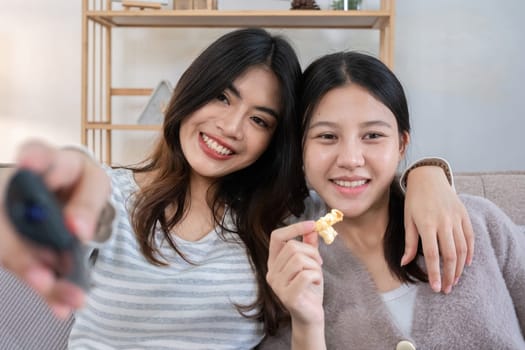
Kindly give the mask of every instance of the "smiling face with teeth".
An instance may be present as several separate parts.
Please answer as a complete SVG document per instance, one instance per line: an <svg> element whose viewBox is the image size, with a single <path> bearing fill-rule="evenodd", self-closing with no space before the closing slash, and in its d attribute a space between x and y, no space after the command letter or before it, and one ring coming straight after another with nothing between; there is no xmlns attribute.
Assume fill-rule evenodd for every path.
<svg viewBox="0 0 525 350"><path fill-rule="evenodd" d="M221 94L198 109L183 121L180 128L180 141L183 153L192 169L193 175L202 178L206 181L211 181L247 167L256 161L266 149L277 126L280 101L279 83L275 75L265 66L256 66L249 69L241 75Z"/></svg>
<svg viewBox="0 0 525 350"><path fill-rule="evenodd" d="M400 135L395 117L391 111L365 89L356 84L350 83L329 91L322 97L314 110L306 132L304 143L304 166L308 182L319 194L330 208L339 208L347 218L355 218L365 214L372 218L376 217L377 212L388 213L389 188L396 173L399 161L403 158L409 138L407 133Z"/></svg>

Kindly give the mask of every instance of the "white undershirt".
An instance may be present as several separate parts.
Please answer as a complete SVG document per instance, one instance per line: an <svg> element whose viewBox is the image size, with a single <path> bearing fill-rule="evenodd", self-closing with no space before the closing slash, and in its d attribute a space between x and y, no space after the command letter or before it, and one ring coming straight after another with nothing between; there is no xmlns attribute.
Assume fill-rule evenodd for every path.
<svg viewBox="0 0 525 350"><path fill-rule="evenodd" d="M412 327L412 322L417 289L416 284L402 284L399 288L385 293L381 293L381 296L392 316L394 322L399 329L406 335L410 335Z"/></svg>

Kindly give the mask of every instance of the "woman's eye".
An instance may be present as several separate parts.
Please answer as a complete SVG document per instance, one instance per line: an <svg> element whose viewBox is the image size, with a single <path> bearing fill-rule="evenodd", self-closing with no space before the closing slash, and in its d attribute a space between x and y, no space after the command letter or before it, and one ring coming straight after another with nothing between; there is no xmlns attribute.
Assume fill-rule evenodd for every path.
<svg viewBox="0 0 525 350"><path fill-rule="evenodd" d="M222 93L221 94L217 96L217 99L222 102L226 104L229 104L229 101L226 95L227 94Z"/></svg>
<svg viewBox="0 0 525 350"><path fill-rule="evenodd" d="M257 116L254 116L250 118L258 125L264 128L269 128L270 126L264 119Z"/></svg>
<svg viewBox="0 0 525 350"><path fill-rule="evenodd" d="M318 135L318 138L325 140L335 140L336 138L337 137L333 134L322 134Z"/></svg>
<svg viewBox="0 0 525 350"><path fill-rule="evenodd" d="M366 134L364 138L367 139L377 139L383 136L382 134L376 133L370 133Z"/></svg>

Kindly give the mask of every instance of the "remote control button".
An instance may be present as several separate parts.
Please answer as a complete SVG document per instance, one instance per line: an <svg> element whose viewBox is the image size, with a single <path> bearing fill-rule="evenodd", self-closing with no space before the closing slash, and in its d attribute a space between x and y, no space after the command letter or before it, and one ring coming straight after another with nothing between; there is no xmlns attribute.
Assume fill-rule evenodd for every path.
<svg viewBox="0 0 525 350"><path fill-rule="evenodd" d="M30 203L31 204L26 204L25 209L25 219L31 222L36 223L44 222L47 218L48 216L46 210L42 207L36 204Z"/></svg>

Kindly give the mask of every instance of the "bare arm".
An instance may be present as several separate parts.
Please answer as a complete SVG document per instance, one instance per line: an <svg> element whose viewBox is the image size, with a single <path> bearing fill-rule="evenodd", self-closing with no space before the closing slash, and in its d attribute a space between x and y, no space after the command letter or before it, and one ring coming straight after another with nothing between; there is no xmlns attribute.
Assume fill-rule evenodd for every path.
<svg viewBox="0 0 525 350"><path fill-rule="evenodd" d="M457 195L452 185L447 178L447 173L442 165L414 166L407 176L407 183L405 209L405 220L406 238L405 253L401 263L405 264L412 260L416 255L419 237L421 238L430 283L434 291L450 292L462 273L465 264L471 264L474 248L474 237L469 216L463 204ZM443 270L443 278L440 274L440 255L442 260ZM449 179L452 183L452 175Z"/></svg>

